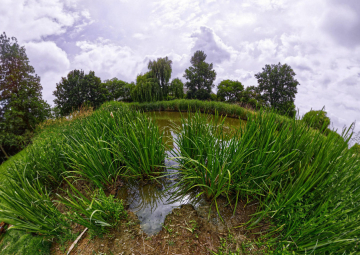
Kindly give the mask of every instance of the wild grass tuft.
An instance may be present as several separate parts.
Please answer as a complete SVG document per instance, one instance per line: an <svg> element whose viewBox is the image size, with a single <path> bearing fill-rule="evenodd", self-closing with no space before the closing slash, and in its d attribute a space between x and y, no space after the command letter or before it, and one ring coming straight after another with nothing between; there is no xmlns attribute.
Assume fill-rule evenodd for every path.
<svg viewBox="0 0 360 255"><path fill-rule="evenodd" d="M359 158L352 156L348 149L347 142L351 135L345 131L341 137L329 134L328 138L308 127L305 123L294 120L290 122L280 122L275 114L270 112L260 112L255 116L249 116L245 128L229 138L216 123L208 121L197 113L192 119L182 120L182 126L176 139L178 151L173 152L181 165L180 170L181 176L178 185L186 187L185 191L197 187L214 201L217 196L223 195L236 200L250 196L260 201L259 210L247 225L254 228L261 221L270 221L274 227L269 230L268 238L281 249L284 247L302 253L324 253L329 252L342 253L356 250L360 240L359 216L360 192L359 186L360 170Z"/></svg>
<svg viewBox="0 0 360 255"><path fill-rule="evenodd" d="M96 190L89 198L80 192L69 182L70 190L67 190L65 197L58 195L59 202L65 205L69 210L68 216L73 221L90 229L93 233L100 234L106 233L109 227L114 227L118 224L120 220L127 218L127 213L124 208L122 200L117 199L111 196L106 196L102 189Z"/></svg>
<svg viewBox="0 0 360 255"><path fill-rule="evenodd" d="M0 188L0 221L3 221L12 225L11 229L18 229L33 233L41 234L45 236L58 236L67 232L69 225L68 221L54 205L51 199L51 195L39 181L34 181L26 179L26 169L13 168L12 174L14 178L8 180L6 187L2 186Z"/></svg>

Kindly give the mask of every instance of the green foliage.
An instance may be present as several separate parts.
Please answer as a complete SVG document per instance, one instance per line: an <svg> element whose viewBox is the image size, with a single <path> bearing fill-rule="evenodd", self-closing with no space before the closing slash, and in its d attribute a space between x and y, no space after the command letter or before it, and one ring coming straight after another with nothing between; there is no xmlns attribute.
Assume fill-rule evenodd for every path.
<svg viewBox="0 0 360 255"><path fill-rule="evenodd" d="M352 154L356 154L354 155L360 156L360 144L356 143L350 148L351 155Z"/></svg>
<svg viewBox="0 0 360 255"><path fill-rule="evenodd" d="M268 237L269 243L274 245L275 251L281 251L285 245L288 251L295 250L299 253L307 253L311 251L322 254L327 252L342 253L355 252L359 241L359 234L360 192L358 188L360 165L358 157L354 157L347 147L350 137L346 130L340 137L332 133L326 137L321 133L308 127L305 122L294 120L280 123L276 114L272 113L259 112L255 115L249 116L246 126L232 137L227 137L215 124L207 121L204 117L195 116L181 123L183 127L176 138L179 150L174 157L179 161L181 174L178 185L185 187L181 192L198 187L216 204L215 198L221 194L227 196L236 195L235 201L251 196L260 202L259 209L248 224L251 229L263 220L272 222Z"/></svg>
<svg viewBox="0 0 360 255"><path fill-rule="evenodd" d="M214 101L218 101L218 98L216 94L212 93L210 95L211 100Z"/></svg>
<svg viewBox="0 0 360 255"><path fill-rule="evenodd" d="M62 116L65 116L71 113L72 111L77 110L84 104L90 105L96 108L102 104L106 100L107 94L107 90L105 86L101 82L100 78L95 75L94 71L91 71L86 75L83 70L76 70L76 69L68 73L67 77L62 77L60 82L56 84L56 89L52 94L57 98L53 101L59 109Z"/></svg>
<svg viewBox="0 0 360 255"><path fill-rule="evenodd" d="M182 81L178 78L174 78L176 79L173 79L170 85L169 90L169 94L175 97L175 98L182 99L184 96L184 90L183 92L184 85Z"/></svg>
<svg viewBox="0 0 360 255"><path fill-rule="evenodd" d="M128 97L130 93L128 83L123 81L116 78L113 78L109 80L106 80L103 82L103 86L107 89L107 96L106 100L109 101L115 100L114 101L121 99L124 99Z"/></svg>
<svg viewBox="0 0 360 255"><path fill-rule="evenodd" d="M196 51L192 57L190 63L191 61L192 66L185 70L184 77L188 80L185 85L189 90L187 94L187 99L198 99L202 100L209 99L210 97L211 90L214 86L213 82L216 78L216 73L213 69L213 63L209 64L205 62L207 55L202 51Z"/></svg>
<svg viewBox="0 0 360 255"><path fill-rule="evenodd" d="M162 96L161 92L162 94L161 88L157 81L152 72L147 72L147 73L138 75L136 81L136 86L132 88L131 93L131 97L133 101L141 102L145 102L158 101Z"/></svg>
<svg viewBox="0 0 360 255"><path fill-rule="evenodd" d="M118 158L125 165L128 172L134 176L145 178L158 175L163 171L165 156L165 146L163 143L163 133L160 133L158 126L150 119L144 115L138 113L122 115L118 112L114 112L114 120L122 120L122 124L117 124L118 129L114 129L114 140L113 145L114 151L119 151Z"/></svg>
<svg viewBox="0 0 360 255"><path fill-rule="evenodd" d="M0 250L2 255L12 255L16 254L27 255L31 255L35 254L42 255L50 255L51 241L45 240L43 236L37 236L17 230L8 230L4 235L0 243Z"/></svg>
<svg viewBox="0 0 360 255"><path fill-rule="evenodd" d="M328 116L327 118L327 112L323 110L313 111L315 110L311 110L305 114L302 119L307 125L315 129L317 129L323 132L324 131L327 129L330 124L330 120Z"/></svg>
<svg viewBox="0 0 360 255"><path fill-rule="evenodd" d="M161 111L165 110L178 111L200 111L204 113L208 113L215 114L216 111L218 114L235 118L240 118L246 120L248 115L255 113L252 111L234 104L230 104L222 102L211 101L191 100L181 99L183 100L161 101L146 103L130 103L129 106L135 110L146 111ZM283 116L278 115L279 122L288 121L290 120Z"/></svg>
<svg viewBox="0 0 360 255"><path fill-rule="evenodd" d="M67 190L67 196L65 197L58 195L60 202L70 209L71 209L71 213L69 213L69 217L75 222L88 228L94 233L101 235L107 231L109 227L114 227L120 222L118 221L127 218L127 213L124 208L122 200L115 199L111 195L107 197L102 189L98 190L94 192L90 199L77 190L69 181L68 183L72 191Z"/></svg>
<svg viewBox="0 0 360 255"><path fill-rule="evenodd" d="M0 162L6 157L14 154L25 147L30 141L31 133L35 128L37 124L43 121L50 116L50 107L46 102L42 100L42 88L40 84L40 77L35 74L35 70L30 64L24 48L20 46L14 37L10 38L4 33L0 35L0 127Z"/></svg>
<svg viewBox="0 0 360 255"><path fill-rule="evenodd" d="M297 92L297 87L299 83L294 77L295 73L291 67L286 64L283 65L279 64L266 65L263 69L263 71L254 75L258 79L259 89L262 94L263 92L263 97L266 103L281 114L290 116L291 117L295 116L296 112L294 104L295 95Z"/></svg>
<svg viewBox="0 0 360 255"><path fill-rule="evenodd" d="M175 126L176 134L175 142L179 150L173 151L174 158L177 159L182 166L179 171L182 176L177 185L182 186L182 191L186 192L196 187L200 187L207 198L215 198L222 194L228 193L231 177L240 169L241 163L241 153L235 153L238 149L238 144L236 139L231 139L229 133L224 132L224 127L223 125L225 118L221 120L217 114L214 118L205 115L201 115L198 112L194 115L189 113L187 119L182 118L181 125Z"/></svg>
<svg viewBox="0 0 360 255"><path fill-rule="evenodd" d="M218 85L217 90L218 88L217 94L218 98L222 101L234 102L239 101L241 95L244 89L244 87L239 81L225 80L224 80Z"/></svg>
<svg viewBox="0 0 360 255"><path fill-rule="evenodd" d="M166 98L169 92L169 87L168 83L171 77L172 69L172 62L167 56L164 58L159 58L155 61L149 61L148 66L149 71L153 74L156 79L158 84L159 84L160 88L159 100L162 100Z"/></svg>
<svg viewBox="0 0 360 255"><path fill-rule="evenodd" d="M29 180L26 176L26 166L13 167L9 175L6 186L0 186L0 221L3 221L12 225L10 229L15 229L24 230L28 232L41 234L45 236L58 236L65 233L63 232L70 228L68 223L64 216L57 209L52 202L51 195L44 186L42 186L38 180Z"/></svg>
<svg viewBox="0 0 360 255"><path fill-rule="evenodd" d="M239 99L239 101L243 104L248 105L254 109L265 108L267 107L266 103L262 96L258 87L253 86L249 86L245 88L245 90L240 94Z"/></svg>

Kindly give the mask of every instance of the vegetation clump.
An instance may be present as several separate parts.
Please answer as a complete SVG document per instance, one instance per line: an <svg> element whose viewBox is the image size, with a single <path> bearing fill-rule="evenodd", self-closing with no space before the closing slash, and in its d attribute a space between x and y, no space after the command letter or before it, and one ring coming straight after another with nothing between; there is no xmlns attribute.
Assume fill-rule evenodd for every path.
<svg viewBox="0 0 360 255"><path fill-rule="evenodd" d="M327 118L327 112L323 110L317 110L319 111L311 110L304 115L302 119L307 125L315 129L319 130L323 132L327 129L330 124L330 120L328 116Z"/></svg>

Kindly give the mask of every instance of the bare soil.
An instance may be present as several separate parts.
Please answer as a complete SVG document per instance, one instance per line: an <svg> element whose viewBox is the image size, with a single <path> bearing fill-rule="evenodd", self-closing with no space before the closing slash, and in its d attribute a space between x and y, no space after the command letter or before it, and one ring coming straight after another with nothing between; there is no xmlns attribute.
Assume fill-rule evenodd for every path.
<svg viewBox="0 0 360 255"><path fill-rule="evenodd" d="M162 230L157 234L152 236L148 236L141 230L139 222L136 215L130 211L128 220L121 223L118 228L113 230L102 237L93 237L87 232L78 243L70 254L108 254L134 255L157 254L213 254L213 252L218 252L220 247L221 251L226 252L239 250L239 254L247 253L245 254L262 254L257 247L253 245L245 250L242 245L249 243L258 236L254 233L267 229L266 225L250 232L241 226L245 223L256 210L256 205L248 205L240 201L234 215L232 206L226 206L226 199L219 199L218 204L220 212L226 224L219 220L213 212L208 220L208 211L206 207L201 209L195 210L192 205L184 205L179 208L175 208L166 218ZM70 241L64 245L54 242L51 250L51 254L66 254L73 241ZM81 233L83 229L76 229Z"/></svg>

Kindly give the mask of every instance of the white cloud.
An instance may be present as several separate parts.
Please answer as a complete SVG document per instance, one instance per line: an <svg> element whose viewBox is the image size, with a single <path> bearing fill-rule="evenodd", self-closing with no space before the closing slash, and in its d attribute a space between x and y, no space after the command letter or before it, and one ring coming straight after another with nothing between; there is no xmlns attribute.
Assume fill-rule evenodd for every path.
<svg viewBox="0 0 360 255"><path fill-rule="evenodd" d="M34 67L36 72L41 78L41 83L44 89L43 94L43 98L48 101L51 105L53 100L52 92L56 89L56 83L60 81L61 77L66 75L69 71L70 66L70 62L67 56L66 52L61 49L53 42L30 42L25 45L26 51L30 61L30 64Z"/></svg>
<svg viewBox="0 0 360 255"><path fill-rule="evenodd" d="M339 128L356 120L360 121L360 107L357 102L360 95L359 81L360 77L360 2L356 0L304 0L300 1L286 0L199 1L187 0L128 1L108 0L104 3L94 0L41 1L3 0L0 12L0 29L7 32L8 36L16 36L22 42L43 43L44 50L40 51L39 46L26 45L30 59L42 77L45 95L53 89L54 83L50 78L50 72L59 75L61 70L82 69L86 71L93 70L103 79L115 77L129 81L134 81L138 73L147 71L147 60L167 56L173 60L173 77L182 77L183 72L190 64L190 58L195 50L202 49L208 56L208 60L213 62L217 75L217 83L224 79L240 80L245 86L257 84L254 74L260 71L266 64L287 63L293 68L300 83L295 103L302 114L311 109L320 109L325 105L335 127ZM52 46L54 52L51 57L41 52L51 52ZM60 52L54 47L61 47L66 54ZM53 44L44 44L43 40L55 42Z"/></svg>

